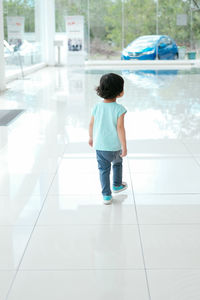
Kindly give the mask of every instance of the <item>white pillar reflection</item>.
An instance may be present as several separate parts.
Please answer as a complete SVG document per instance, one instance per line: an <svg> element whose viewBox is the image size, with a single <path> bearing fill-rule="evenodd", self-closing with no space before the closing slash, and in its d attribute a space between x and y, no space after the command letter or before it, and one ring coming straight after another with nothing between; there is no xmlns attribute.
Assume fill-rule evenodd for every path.
<svg viewBox="0 0 200 300"><path fill-rule="evenodd" d="M3 17L3 0L0 0L0 92L6 89L5 81L5 67L4 50L4 34Z"/></svg>

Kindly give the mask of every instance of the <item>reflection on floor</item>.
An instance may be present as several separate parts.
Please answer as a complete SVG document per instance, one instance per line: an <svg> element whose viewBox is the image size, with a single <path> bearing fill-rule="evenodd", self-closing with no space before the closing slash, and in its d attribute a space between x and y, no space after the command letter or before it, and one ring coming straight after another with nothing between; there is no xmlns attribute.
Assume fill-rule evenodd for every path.
<svg viewBox="0 0 200 300"><path fill-rule="evenodd" d="M183 71L119 71L125 78L125 96L119 101L127 107L126 126L128 145L128 156L124 160L124 180L128 182L129 188L115 197L112 205L105 207L102 203L95 153L88 145L88 124L92 107L99 99L95 92L100 76L106 72L59 68L47 68L28 76L30 80L20 80L10 83L6 92L0 95L0 109L25 109L24 113L8 126L0 128L0 300L78 300L82 299L103 300L135 299L140 300L200 300L200 294L200 167L200 95L199 90L200 74L199 70Z"/></svg>
<svg viewBox="0 0 200 300"><path fill-rule="evenodd" d="M12 109L10 110L0 110L0 126L8 126L11 122L15 120L16 117L20 115L23 111L24 110L18 110Z"/></svg>

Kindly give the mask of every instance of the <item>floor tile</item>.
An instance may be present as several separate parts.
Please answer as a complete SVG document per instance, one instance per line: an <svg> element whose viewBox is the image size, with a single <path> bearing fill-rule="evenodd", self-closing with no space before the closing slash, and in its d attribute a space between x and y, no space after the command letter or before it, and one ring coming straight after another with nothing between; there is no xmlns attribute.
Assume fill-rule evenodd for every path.
<svg viewBox="0 0 200 300"><path fill-rule="evenodd" d="M73 155L73 153L70 153L67 159L65 154L59 166L58 172L61 173L69 174L74 173L93 173L98 174L98 164L96 159L95 156L89 156L82 155L82 157L80 153L80 156L76 155ZM125 172L129 172L128 171L127 159L125 158L123 162L123 169Z"/></svg>
<svg viewBox="0 0 200 300"><path fill-rule="evenodd" d="M200 231L200 225L140 225L145 259L147 269L150 268L165 268L169 269L180 268L180 269L189 268L197 269L200 268L200 258L199 254L200 250L200 243L199 239Z"/></svg>
<svg viewBox="0 0 200 300"><path fill-rule="evenodd" d="M32 237L21 266L21 269L43 269L47 270L52 269L57 269L61 270L66 269L93 269L97 268L104 269L131 268L143 268L143 263L137 226L133 225L69 225L65 226L51 226L37 227Z"/></svg>
<svg viewBox="0 0 200 300"><path fill-rule="evenodd" d="M198 155L194 156L195 159L198 165L200 166L200 155Z"/></svg>
<svg viewBox="0 0 200 300"><path fill-rule="evenodd" d="M0 225L34 225L36 221L43 203L44 201L44 197L34 196L31 197L27 196L18 196L14 197L8 196L0 196Z"/></svg>
<svg viewBox="0 0 200 300"><path fill-rule="evenodd" d="M147 291L144 272L143 270L103 270L105 271L97 270L83 270L79 271L20 271L17 276L15 283L7 300L30 300L41 299L56 300L67 300L65 299L76 300L84 299L93 300L131 300L133 299L148 300L148 296Z"/></svg>
<svg viewBox="0 0 200 300"><path fill-rule="evenodd" d="M45 196L47 193L54 177L54 173L41 173L37 172L39 173L27 174L7 174L3 175L0 179L0 196L8 196L12 197L23 196Z"/></svg>
<svg viewBox="0 0 200 300"><path fill-rule="evenodd" d="M200 224L200 194L170 194L172 195L166 194L148 194L150 195L135 194L135 199L137 210L138 218L140 224L194 224Z"/></svg>
<svg viewBox="0 0 200 300"><path fill-rule="evenodd" d="M161 172L157 174L145 173L138 173L132 174L133 189L135 193L149 194L153 193L154 194L193 194L200 193L200 188L199 181L200 175L193 173L186 173L179 169L175 172L171 172L167 174Z"/></svg>
<svg viewBox="0 0 200 300"><path fill-rule="evenodd" d="M74 143L70 143L66 144L64 153L63 154L63 158L75 157L75 155L82 156L86 156L84 155L88 154L90 158L91 157L95 158L96 156L95 150L91 147L89 145L87 142L78 142Z"/></svg>
<svg viewBox="0 0 200 300"><path fill-rule="evenodd" d="M129 191L124 191L124 193L117 194L113 194L113 200L112 205L107 206L103 204L102 197L101 195L95 196L80 195L78 196L74 195L68 196L51 196L47 197L47 198L38 222L39 225L56 225L79 224L137 224L135 212L135 208L132 195Z"/></svg>
<svg viewBox="0 0 200 300"><path fill-rule="evenodd" d="M148 139L143 139L141 140L128 140L127 145L128 143L128 156L129 158L135 156L147 156L156 157L161 156L159 157L166 156L183 156L190 155L189 151L184 145L181 141L168 139L154 139L156 140Z"/></svg>
<svg viewBox="0 0 200 300"><path fill-rule="evenodd" d="M151 299L154 300L189 300L187 299L196 300L200 300L200 270L148 270L147 272L150 289Z"/></svg>
<svg viewBox="0 0 200 300"><path fill-rule="evenodd" d="M98 170L95 172L65 172L58 170L48 194L49 195L100 195L101 193L101 187ZM130 177L129 173L124 173L124 178L128 185L130 190L131 186ZM111 173L110 182L112 185L112 175Z"/></svg>
<svg viewBox="0 0 200 300"><path fill-rule="evenodd" d="M183 157L181 158L176 157L176 158L167 157L163 158L158 157L156 158L136 158L138 159L129 158L130 172L134 174L137 173L149 173L159 175L159 176L164 175L171 175L171 173L179 171L189 174L196 174L198 177L200 174L200 168L196 162L194 158Z"/></svg>
<svg viewBox="0 0 200 300"><path fill-rule="evenodd" d="M71 173L67 172L63 173L59 171L55 177L51 187L49 191L49 195L65 195L69 194L82 195L100 194L101 192L100 180L99 179L98 173Z"/></svg>
<svg viewBox="0 0 200 300"><path fill-rule="evenodd" d="M6 296L9 290L10 286L12 282L12 280L14 277L15 272L13 271L0 271L0 299L2 300L6 300Z"/></svg>
<svg viewBox="0 0 200 300"><path fill-rule="evenodd" d="M89 173L93 172L97 173L98 169L98 167L96 159L92 157L83 157L75 156L73 157L67 158L63 158L59 166L58 172L63 173L61 172L68 173L77 173L77 171L83 173Z"/></svg>
<svg viewBox="0 0 200 300"><path fill-rule="evenodd" d="M0 270L16 270L22 257L32 231L32 227L28 226L0 226Z"/></svg>
<svg viewBox="0 0 200 300"><path fill-rule="evenodd" d="M191 154L194 155L199 155L200 157L200 141L198 140L194 141L184 141L184 143L186 147Z"/></svg>
<svg viewBox="0 0 200 300"><path fill-rule="evenodd" d="M20 149L16 149L15 143L12 144L14 148L13 153L10 150L10 146L0 152L0 162L2 166L0 172L5 174L6 173L10 175L19 174L45 173L52 173L56 172L60 162L61 158L61 150L59 151L50 145L41 146L35 145L36 149L31 148L27 149L22 146ZM48 156L45 154L48 153Z"/></svg>

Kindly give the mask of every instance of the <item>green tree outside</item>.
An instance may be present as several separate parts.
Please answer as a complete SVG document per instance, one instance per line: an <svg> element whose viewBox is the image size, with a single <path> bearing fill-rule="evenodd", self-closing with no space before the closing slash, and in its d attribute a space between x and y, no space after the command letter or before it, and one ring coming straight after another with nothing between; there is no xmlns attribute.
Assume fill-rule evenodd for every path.
<svg viewBox="0 0 200 300"><path fill-rule="evenodd" d="M103 0L99 1L95 0L55 0L56 32L65 32L65 16L70 15L84 15L86 37L90 42L90 48L95 44L95 51L98 51L98 47L102 49L107 46L115 51L121 51L123 45L126 46L132 41L139 36L156 34L156 23L158 20L158 33L169 35L180 45L185 45L189 47L191 44L195 45L200 44L200 10L195 9L194 3L191 11L191 0L158 0L131 0ZM25 32L34 32L35 28L35 0L3 0L4 14L4 30L6 40L7 38L7 16L25 16ZM177 26L177 14L187 14L187 26ZM158 16L156 13L157 3L158 5Z"/></svg>

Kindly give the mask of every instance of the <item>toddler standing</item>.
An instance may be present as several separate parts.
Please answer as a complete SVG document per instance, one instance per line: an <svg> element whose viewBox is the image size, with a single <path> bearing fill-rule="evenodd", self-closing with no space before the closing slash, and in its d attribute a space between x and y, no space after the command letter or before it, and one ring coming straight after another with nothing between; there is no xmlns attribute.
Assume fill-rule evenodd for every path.
<svg viewBox="0 0 200 300"><path fill-rule="evenodd" d="M112 196L110 186L110 178L111 162L113 169L113 187L112 185L113 192L119 192L127 188L127 184L122 181L122 157L127 155L126 137L124 125L124 116L127 111L124 107L116 102L116 99L122 97L124 94L124 81L122 77L114 73L110 73L102 76L100 80L100 83L96 90L98 95L103 98L102 102L95 105L92 112L92 115L89 127L89 145L96 150L96 154L100 176L100 180L102 189L103 200L105 204L111 204L112 200Z"/></svg>

